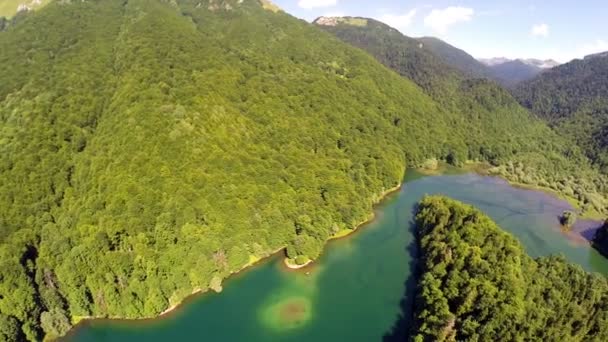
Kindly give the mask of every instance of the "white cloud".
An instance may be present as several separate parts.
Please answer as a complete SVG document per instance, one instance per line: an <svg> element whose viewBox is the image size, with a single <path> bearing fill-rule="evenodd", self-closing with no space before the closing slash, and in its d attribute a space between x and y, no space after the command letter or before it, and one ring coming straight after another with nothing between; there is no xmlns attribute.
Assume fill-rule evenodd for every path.
<svg viewBox="0 0 608 342"><path fill-rule="evenodd" d="M402 15L386 14L382 15L379 20L388 25L397 29L402 30L410 26L415 15L416 15L417 11L416 9L413 9L408 12Z"/></svg>
<svg viewBox="0 0 608 342"><path fill-rule="evenodd" d="M539 24L533 25L533 26L531 30L531 35L535 36L539 36L546 37L549 35L549 27L547 24L541 23L543 24Z"/></svg>
<svg viewBox="0 0 608 342"><path fill-rule="evenodd" d="M298 5L300 7L305 9L309 9L327 7L331 7L337 5L338 0L299 0Z"/></svg>
<svg viewBox="0 0 608 342"><path fill-rule="evenodd" d="M429 27L438 33L443 34L447 32L449 27L455 24L463 22L467 22L471 20L475 12L472 8L460 7L455 7L451 6L444 9L435 9L431 11L429 15L425 17L424 22L425 26Z"/></svg>

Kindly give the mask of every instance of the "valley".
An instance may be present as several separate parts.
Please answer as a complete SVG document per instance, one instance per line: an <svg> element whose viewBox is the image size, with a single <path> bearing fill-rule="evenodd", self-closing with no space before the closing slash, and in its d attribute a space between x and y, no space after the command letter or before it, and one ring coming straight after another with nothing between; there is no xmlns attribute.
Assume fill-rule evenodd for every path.
<svg viewBox="0 0 608 342"><path fill-rule="evenodd" d="M562 339L574 341L606 336L604 328L596 325L606 310L595 301L606 295L607 252L608 181L606 151L607 55L600 53L559 65L550 61L519 59L503 62L503 76L465 51L434 37L413 38L378 20L369 17L323 16L309 22L299 19L267 0L54 0L0 3L0 254L0 341L135 341L140 340L285 341L324 340L383 341L477 339L495 334L504 340L536 334L529 321L548 326L545 337L551 341L564 326ZM503 249L516 262L500 266L511 270L508 281L534 290L534 300L515 292L517 314L506 319L521 329L481 331L505 317L501 303L486 305L492 293L464 298L452 296L455 288L471 292L506 286L501 277L469 277L455 285L444 279L427 290L447 298L449 308L430 309L412 304L429 299L422 273L441 279L445 260L479 249L480 266L497 267ZM554 305L530 317L530 304L554 285L560 287ZM589 311L592 305L598 312L583 319L547 321L549 310ZM486 250L471 234L497 239L501 251ZM446 224L422 220L450 212L452 217L476 217ZM476 312L459 301L473 298L492 311ZM540 272L537 284L519 273ZM566 210L572 218L565 228L558 225ZM580 298L581 307L567 305L566 298ZM449 249L432 249L446 241L457 244ZM431 261L421 252L442 255ZM428 217L417 211L427 207Z"/></svg>

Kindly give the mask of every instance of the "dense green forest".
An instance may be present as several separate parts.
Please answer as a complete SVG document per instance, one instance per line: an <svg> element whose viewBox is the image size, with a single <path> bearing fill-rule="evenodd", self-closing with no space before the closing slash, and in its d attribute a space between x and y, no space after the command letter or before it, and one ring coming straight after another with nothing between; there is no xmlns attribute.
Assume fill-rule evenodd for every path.
<svg viewBox="0 0 608 342"><path fill-rule="evenodd" d="M405 36L395 29L373 19L348 17L340 18L321 18L314 21L317 25L341 39L370 53L381 63L417 84L447 111L457 116L463 125L468 125L472 134L477 133L481 136L494 136L497 144L492 147L485 145L480 157L498 166L489 171L518 183L549 188L575 200L585 212L592 213L596 216L603 214L608 203L605 198L607 180L605 175L589 170L586 159L570 141L549 130L545 124L534 118L506 91L497 84L485 79L471 78L471 74L452 67L440 57L435 55L437 48L428 49L428 38L422 46L419 40ZM478 155L450 153L444 159L457 165L467 159L477 159ZM460 56L465 53L440 41L435 43L439 48L452 51L449 55Z"/></svg>
<svg viewBox="0 0 608 342"><path fill-rule="evenodd" d="M548 257L533 259L526 254L521 244L509 234L503 231L489 218L475 208L444 197L435 196L423 199L417 210L416 223L420 254L420 272L415 309L414 341L608 341L608 281L603 275L586 273L579 265L570 264L561 257Z"/></svg>
<svg viewBox="0 0 608 342"><path fill-rule="evenodd" d="M607 257L608 257L608 218L603 225L596 232L593 240L593 244L596 249L602 254Z"/></svg>
<svg viewBox="0 0 608 342"><path fill-rule="evenodd" d="M382 192L399 184L406 167L418 165L430 157L456 162L468 159L513 166L521 172L523 163L550 184L565 184L565 174L584 182L584 190L603 200L607 185L589 168L584 158L545 126L530 119L525 111L504 111L499 115L485 115L510 104L508 95L484 83L468 82L465 90L489 94L479 98L486 111L466 116L450 110L415 84L381 65L367 54L310 25L257 0L102 0L94 1L57 1L26 15L0 33L0 197L0 338L7 340L34 340L61 335L82 317L112 317L135 318L156 316L194 291L220 287L221 280L255 260L287 246L288 257L300 260L318 257L327 238L366 219Z"/></svg>
<svg viewBox="0 0 608 342"><path fill-rule="evenodd" d="M587 155L600 167L604 173L608 173L608 56L598 55L564 64L543 73L536 78L518 85L513 92L521 104L529 108L540 117L547 121L560 134L581 146Z"/></svg>

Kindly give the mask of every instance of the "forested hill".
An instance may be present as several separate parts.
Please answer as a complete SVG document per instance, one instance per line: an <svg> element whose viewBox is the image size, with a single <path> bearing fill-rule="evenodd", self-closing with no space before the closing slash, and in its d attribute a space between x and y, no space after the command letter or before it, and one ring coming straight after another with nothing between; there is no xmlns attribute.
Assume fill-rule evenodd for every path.
<svg viewBox="0 0 608 342"><path fill-rule="evenodd" d="M534 79L520 85L514 90L514 94L521 104L529 108L535 113L553 126L559 133L580 145L591 159L603 168L604 172L608 171L608 56L600 55L578 60L550 69Z"/></svg>
<svg viewBox="0 0 608 342"><path fill-rule="evenodd" d="M548 257L533 259L527 255L519 242L509 234L503 231L489 218L473 207L442 197L427 197L419 205L416 218L418 240L420 247L420 272L415 309L414 341L608 341L608 280L600 274L588 274L580 266L567 263L562 257Z"/></svg>
<svg viewBox="0 0 608 342"><path fill-rule="evenodd" d="M428 158L489 160L502 165L536 156L535 175L550 184L575 174L582 190L605 194L606 186L566 143L542 125L523 120L520 112L509 126L491 116L466 117L445 108L410 81L385 68L371 56L302 21L258 0L108 0L104 1L57 1L29 14L0 33L0 181L0 340L34 340L61 335L82 317L112 317L135 318L155 316L196 290L219 289L223 278L258 259L286 246L289 257L301 261L318 256L327 238L368 218L381 193L399 183L406 167L418 165ZM488 111L497 105L490 101Z"/></svg>
<svg viewBox="0 0 608 342"><path fill-rule="evenodd" d="M414 39L403 35L399 31L373 19L357 17L321 17L313 23L346 42L365 50L386 66L403 76L415 82L447 110L466 123L471 131L494 136L498 140L505 139L500 149L514 147L508 141L528 136L529 146L523 149L516 148L512 157L507 160L497 161L493 156L496 150L483 150L484 158L501 165L491 171L516 182L550 188L579 201L585 210L597 213L603 211L608 202L599 198L605 196L605 190L594 190L597 184L605 184L606 178L595 173L583 177L589 180L580 182L569 176L579 172L577 165L587 165L585 159L571 142L549 130L546 126L517 103L510 94L496 83L485 79L471 79L469 74L459 71L446 63L425 45ZM472 156L449 154L449 161L456 164ZM558 145L569 146L555 154L554 148ZM497 155L503 155L502 151Z"/></svg>
<svg viewBox="0 0 608 342"><path fill-rule="evenodd" d="M464 73L448 65L417 40L403 35L397 30L383 23L370 18L354 17L321 17L312 22L320 28L334 35L343 41L366 51L377 59L382 64L413 81L426 91L437 98L443 97L455 85L450 83L456 83L465 77Z"/></svg>

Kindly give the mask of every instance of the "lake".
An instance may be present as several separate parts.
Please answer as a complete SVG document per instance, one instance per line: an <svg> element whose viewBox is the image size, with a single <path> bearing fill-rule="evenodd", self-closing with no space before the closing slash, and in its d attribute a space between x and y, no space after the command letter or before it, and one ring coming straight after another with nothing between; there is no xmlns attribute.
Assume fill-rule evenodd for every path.
<svg viewBox="0 0 608 342"><path fill-rule="evenodd" d="M161 319L144 321L115 321L99 320L89 321L75 329L66 340L73 341L249 341L403 341L409 324L414 283L413 274L416 257L413 229L413 213L416 203L426 194L443 194L477 207L520 240L532 257L561 253L570 261L588 270L608 275L608 260L591 248L586 240L601 223L579 220L571 233L565 233L559 227L558 216L565 210L571 208L569 204L540 191L524 190L510 185L502 179L474 174L446 175L425 177L411 169L407 174L402 189L391 195L378 207L376 220L346 238L332 241L327 246L321 258L311 266L299 271L289 271L284 268L281 257L274 257L227 280L222 294L209 293L193 297L173 313Z"/></svg>

